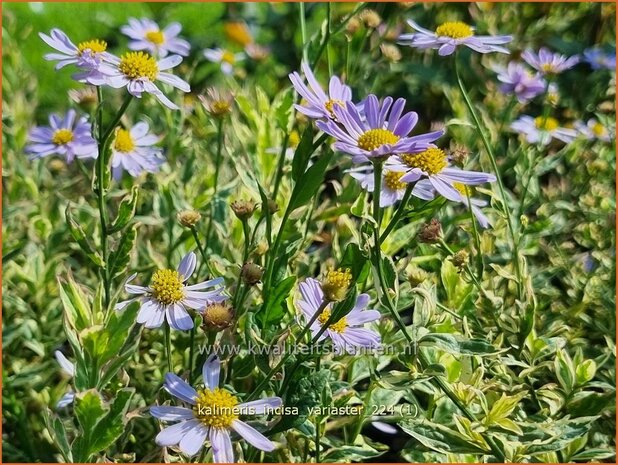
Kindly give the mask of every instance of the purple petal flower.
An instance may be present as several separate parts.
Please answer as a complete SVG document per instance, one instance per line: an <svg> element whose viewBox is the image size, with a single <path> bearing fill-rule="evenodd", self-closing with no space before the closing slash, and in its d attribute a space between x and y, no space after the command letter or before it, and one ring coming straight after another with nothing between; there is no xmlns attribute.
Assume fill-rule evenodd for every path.
<svg viewBox="0 0 618 465"><path fill-rule="evenodd" d="M75 110L69 110L63 119L56 114L49 115L49 127L36 127L31 130L29 137L29 143L25 148L25 152L29 154L31 159L36 159L55 154L64 156L68 164L76 157L81 159L88 158L97 158L98 150L96 142L91 134L91 126L83 116L77 119Z"/></svg>
<svg viewBox="0 0 618 465"><path fill-rule="evenodd" d="M497 78L501 82L500 91L506 94L514 94L520 103L525 103L544 92L546 86L546 82L539 74L533 75L520 63L511 62L505 67L495 67L494 69L498 74Z"/></svg>
<svg viewBox="0 0 618 465"><path fill-rule="evenodd" d="M522 54L522 59L532 67L543 74L559 74L575 66L580 60L577 55L570 57L556 53L551 52L548 48L542 47L537 54L530 49L525 50Z"/></svg>
<svg viewBox="0 0 618 465"><path fill-rule="evenodd" d="M149 125L143 121L128 130L117 127L114 140L111 145L112 153L111 167L114 178L118 180L122 177L122 173L126 170L131 176L136 177L145 172L156 173L165 160L162 155L162 149L153 145L159 142L159 137L149 133Z"/></svg>
<svg viewBox="0 0 618 465"><path fill-rule="evenodd" d="M570 129L560 127L558 121L551 117L545 118L541 116L534 118L527 115L522 115L514 122L510 126L513 130L523 135L529 143L534 144L548 145L552 139L557 139L563 142L568 143L575 139L577 135L577 131Z"/></svg>
<svg viewBox="0 0 618 465"><path fill-rule="evenodd" d="M132 50L145 50L152 55L156 55L162 58L166 56L170 53L188 57L190 50L190 44L185 40L177 37L183 27L178 23L172 23L163 30L153 21L146 18L139 19L130 18L127 25L121 27L121 31L130 38L129 47Z"/></svg>
<svg viewBox="0 0 618 465"><path fill-rule="evenodd" d="M611 53L607 53L599 48L595 47L587 49L583 53L583 60L587 62L594 70L606 69L611 70L616 70L616 54L615 50Z"/></svg>

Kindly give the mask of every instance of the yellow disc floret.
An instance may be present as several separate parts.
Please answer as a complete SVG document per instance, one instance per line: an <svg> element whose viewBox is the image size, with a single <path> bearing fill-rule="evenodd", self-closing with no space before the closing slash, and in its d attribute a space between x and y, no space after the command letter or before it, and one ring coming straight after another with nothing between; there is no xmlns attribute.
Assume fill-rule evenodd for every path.
<svg viewBox="0 0 618 465"><path fill-rule="evenodd" d="M301 139L299 134L296 130L292 130L289 135L288 138L288 145L293 148L295 148L299 146L300 140Z"/></svg>
<svg viewBox="0 0 618 465"><path fill-rule="evenodd" d="M157 62L153 57L146 53L140 51L138 52L126 52L121 58L119 69L125 76L131 79L146 78L154 82L159 73Z"/></svg>
<svg viewBox="0 0 618 465"><path fill-rule="evenodd" d="M343 333L347 325L348 327L346 318L345 316L336 322L329 325L329 329L338 333ZM322 325L326 324L331 315L330 310L325 309L318 318L319 323Z"/></svg>
<svg viewBox="0 0 618 465"><path fill-rule="evenodd" d="M343 101L336 99L330 99L324 103L324 106L327 111L334 117L334 110L333 112L334 105L339 105L337 106L345 107L345 103Z"/></svg>
<svg viewBox="0 0 618 465"><path fill-rule="evenodd" d="M52 139L52 143L59 145L63 145L68 143L72 141L74 137L72 131L68 129L59 129L54 132Z"/></svg>
<svg viewBox="0 0 618 465"><path fill-rule="evenodd" d="M161 45L165 42L165 38L163 32L156 30L158 31L152 31L146 32L145 36L147 40L156 45Z"/></svg>
<svg viewBox="0 0 618 465"><path fill-rule="evenodd" d="M443 150L435 147L430 147L430 148L422 152L414 154L404 154L400 156L404 163L412 168L416 168L420 169L429 175L434 175L439 173L448 166L448 163L446 155Z"/></svg>
<svg viewBox="0 0 618 465"><path fill-rule="evenodd" d="M598 137L600 136L604 136L606 133L606 129L601 123L597 122L591 128L594 135Z"/></svg>
<svg viewBox="0 0 618 465"><path fill-rule="evenodd" d="M169 269L165 269L163 270L159 270L154 273L150 287L151 287L153 297L162 304L169 305L178 302L184 298L182 278L178 271Z"/></svg>
<svg viewBox="0 0 618 465"><path fill-rule="evenodd" d="M213 390L207 389L199 390L196 399L196 403L193 409L195 417L206 426L214 428L230 428L231 424L238 418L240 412L237 406L239 402L237 398L228 392L218 388Z"/></svg>
<svg viewBox="0 0 618 465"><path fill-rule="evenodd" d="M534 119L534 123L537 129L548 131L553 131L559 127L559 123L555 118L549 117L543 118L545 117L537 117Z"/></svg>
<svg viewBox="0 0 618 465"><path fill-rule="evenodd" d="M135 143L129 131L124 129L118 128L116 132L116 135L114 143L114 149L119 152L127 153L132 151L135 147Z"/></svg>
<svg viewBox="0 0 618 465"><path fill-rule="evenodd" d="M407 185L407 183L400 181L404 174L403 172L390 171L386 171L384 175L384 183L386 187L394 191L405 189Z"/></svg>
<svg viewBox="0 0 618 465"><path fill-rule="evenodd" d="M234 64L236 60L235 56L233 53L226 50L222 52L221 60L230 64Z"/></svg>
<svg viewBox="0 0 618 465"><path fill-rule="evenodd" d="M391 131L386 129L370 129L361 135L358 140L358 147L364 150L371 151L385 144L395 144L400 138Z"/></svg>
<svg viewBox="0 0 618 465"><path fill-rule="evenodd" d="M470 197L473 195L474 191L472 187L461 183L455 182L451 185L464 197Z"/></svg>
<svg viewBox="0 0 618 465"><path fill-rule="evenodd" d="M85 41L78 44L78 54L81 56L88 49L92 55L96 53L101 53L106 51L107 45L105 41L97 39Z"/></svg>
<svg viewBox="0 0 618 465"><path fill-rule="evenodd" d="M473 36L473 31L471 27L467 24L462 22L457 21L455 22L446 22L438 26L435 32L437 36L453 38L454 39L461 39Z"/></svg>
<svg viewBox="0 0 618 465"><path fill-rule="evenodd" d="M344 299L348 291L352 278L351 270L347 268L345 269L330 270L322 281L321 286L325 299L332 301L340 301Z"/></svg>

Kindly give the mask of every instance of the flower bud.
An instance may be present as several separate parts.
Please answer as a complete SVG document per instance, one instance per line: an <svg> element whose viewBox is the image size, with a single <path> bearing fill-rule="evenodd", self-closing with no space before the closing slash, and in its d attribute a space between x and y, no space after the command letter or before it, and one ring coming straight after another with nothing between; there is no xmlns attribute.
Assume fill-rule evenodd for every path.
<svg viewBox="0 0 618 465"><path fill-rule="evenodd" d="M206 111L212 116L216 118L222 118L231 112L233 100L233 94L213 88L208 88L206 96L200 95L199 98Z"/></svg>
<svg viewBox="0 0 618 465"><path fill-rule="evenodd" d="M254 285L261 281L264 271L262 267L256 264L251 262L247 262L242 266L240 274L241 278L245 284L250 285Z"/></svg>
<svg viewBox="0 0 618 465"><path fill-rule="evenodd" d="M52 159L49 164L48 166L51 172L55 174L62 172L67 168L66 164L63 160L59 159Z"/></svg>
<svg viewBox="0 0 618 465"><path fill-rule="evenodd" d="M268 213L272 215L278 211L279 211L279 207L276 202L272 199L269 198L267 203Z"/></svg>
<svg viewBox="0 0 618 465"><path fill-rule="evenodd" d="M450 259L453 264L458 270L458 271L462 271L467 265L469 260L469 256L468 252L464 249L462 249L455 253Z"/></svg>
<svg viewBox="0 0 618 465"><path fill-rule="evenodd" d="M203 312L203 325L205 330L222 330L227 328L232 325L234 317L234 311L232 307L224 301L220 303L213 303L206 306Z"/></svg>
<svg viewBox="0 0 618 465"><path fill-rule="evenodd" d="M524 229L528 227L529 223L529 218L525 215L522 214L520 217L520 222L522 226Z"/></svg>
<svg viewBox="0 0 618 465"><path fill-rule="evenodd" d="M418 267L413 267L408 271L407 276L408 281L413 289L425 281L428 277L428 273L422 269Z"/></svg>
<svg viewBox="0 0 618 465"><path fill-rule="evenodd" d="M455 143L450 146L449 154L450 160L455 164L462 167L465 163L470 153L469 149L465 146L461 144Z"/></svg>
<svg viewBox="0 0 618 465"><path fill-rule="evenodd" d="M347 268L343 269L329 270L321 285L325 300L336 302L344 300L349 290L349 288L352 278L351 270Z"/></svg>
<svg viewBox="0 0 618 465"><path fill-rule="evenodd" d="M359 18L367 28L372 28L372 29L376 28L381 24L382 20L379 14L375 10L371 9L366 9L361 11L358 16Z"/></svg>
<svg viewBox="0 0 618 465"><path fill-rule="evenodd" d="M401 53L399 49L396 45L383 43L380 47L382 54L386 60L392 63L396 63L400 61L402 57Z"/></svg>
<svg viewBox="0 0 618 465"><path fill-rule="evenodd" d="M68 94L70 99L76 103L83 110L87 112L91 112L96 108L98 101L97 93L93 86L87 86L82 89L73 89L69 90Z"/></svg>
<svg viewBox="0 0 618 465"><path fill-rule="evenodd" d="M348 34L352 34L356 33L359 29L361 25L359 19L355 16L350 19L346 25L346 31Z"/></svg>
<svg viewBox="0 0 618 465"><path fill-rule="evenodd" d="M177 219L181 225L188 228L192 228L201 218L201 214L194 210L185 210L177 213Z"/></svg>
<svg viewBox="0 0 618 465"><path fill-rule="evenodd" d="M252 201L244 200L237 200L231 203L231 207L237 218L241 220L245 220L251 217L255 210L255 205Z"/></svg>
<svg viewBox="0 0 618 465"><path fill-rule="evenodd" d="M430 222L423 225L419 234L419 242L432 243L438 242L441 238L442 234L442 230L440 222L436 219L432 219Z"/></svg>

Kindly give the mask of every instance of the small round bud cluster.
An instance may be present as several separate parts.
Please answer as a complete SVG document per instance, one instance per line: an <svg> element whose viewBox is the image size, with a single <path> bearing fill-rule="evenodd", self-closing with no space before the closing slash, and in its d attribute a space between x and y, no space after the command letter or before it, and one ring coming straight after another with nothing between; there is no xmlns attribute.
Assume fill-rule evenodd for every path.
<svg viewBox="0 0 618 465"><path fill-rule="evenodd" d="M332 302L342 301L347 295L352 278L351 270L347 268L343 269L330 270L322 281L321 286L325 299Z"/></svg>
<svg viewBox="0 0 618 465"><path fill-rule="evenodd" d="M263 275L264 271L262 267L256 264L251 262L247 262L242 266L240 274L242 280L245 284L250 285L254 285L260 282Z"/></svg>
<svg viewBox="0 0 618 465"><path fill-rule="evenodd" d="M407 279L412 288L416 287L425 281L426 281L429 275L426 271L418 267L413 267L408 271L407 275Z"/></svg>
<svg viewBox="0 0 618 465"><path fill-rule="evenodd" d="M467 265L469 261L469 255L466 250L462 249L455 253L450 259L453 264L458 270L458 271L462 271Z"/></svg>
<svg viewBox="0 0 618 465"><path fill-rule="evenodd" d="M231 326L234 318L234 310L230 305L225 302L213 303L206 306L203 312L203 325L205 330L222 330Z"/></svg>
<svg viewBox="0 0 618 465"><path fill-rule="evenodd" d="M441 223L436 219L432 219L430 222L423 225L419 234L419 241L427 243L435 243L439 241L442 236L442 232Z"/></svg>
<svg viewBox="0 0 618 465"><path fill-rule="evenodd" d="M255 205L252 201L242 200L237 200L231 203L231 207L237 218L244 220L250 218L253 214L255 210Z"/></svg>
<svg viewBox="0 0 618 465"><path fill-rule="evenodd" d="M366 9L362 11L358 14L359 20L368 28L376 29L381 23L382 19L380 16L375 10L371 9Z"/></svg>
<svg viewBox="0 0 618 465"><path fill-rule="evenodd" d="M349 34L353 34L357 32L360 29L361 25L359 19L355 16L350 19L346 25L346 32Z"/></svg>
<svg viewBox="0 0 618 465"><path fill-rule="evenodd" d="M527 228L529 224L529 218L525 215L521 215L520 218L520 222L522 226L523 229Z"/></svg>
<svg viewBox="0 0 618 465"><path fill-rule="evenodd" d="M177 213L177 219L181 225L188 228L192 228L201 218L201 214L194 210L185 210Z"/></svg>
<svg viewBox="0 0 618 465"><path fill-rule="evenodd" d="M402 57L401 53L399 49L396 45L390 44L385 44L380 45L381 52L385 59L391 63L396 63L400 61Z"/></svg>
<svg viewBox="0 0 618 465"><path fill-rule="evenodd" d="M451 161L455 164L459 166L463 166L467 160L470 153L469 149L465 146L461 144L455 143L450 146L449 152L449 157Z"/></svg>
<svg viewBox="0 0 618 465"><path fill-rule="evenodd" d="M272 215L273 214L279 211L279 207L276 202L272 199L268 199L267 205L268 211L268 213Z"/></svg>

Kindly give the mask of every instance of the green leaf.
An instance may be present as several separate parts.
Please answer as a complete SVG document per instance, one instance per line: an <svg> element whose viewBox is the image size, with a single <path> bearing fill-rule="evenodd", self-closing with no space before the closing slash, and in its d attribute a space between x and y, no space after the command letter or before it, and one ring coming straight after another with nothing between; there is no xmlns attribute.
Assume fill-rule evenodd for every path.
<svg viewBox="0 0 618 465"><path fill-rule="evenodd" d="M136 223L131 227L122 235L118 244L110 256L109 261L109 271L111 276L115 277L123 273L130 260L130 254L134 246L137 236L137 230L141 223Z"/></svg>
<svg viewBox="0 0 618 465"><path fill-rule="evenodd" d="M361 282L365 281L370 271L369 258L367 254L355 243L349 243L346 247L341 260L339 263L339 268L349 268L352 275L352 281L355 283L360 281Z"/></svg>
<svg viewBox="0 0 618 465"><path fill-rule="evenodd" d="M298 180L293 189L290 200L289 209L290 213L304 205L310 200L314 198L319 188L323 181L325 172L334 153L330 150L327 150Z"/></svg>
<svg viewBox="0 0 618 465"><path fill-rule="evenodd" d="M453 354L476 355L491 355L500 353L501 351L485 341L478 339L458 339L455 335L444 333L429 333L419 339L419 345L430 347L436 347Z"/></svg>
<svg viewBox="0 0 618 465"><path fill-rule="evenodd" d="M572 361L566 350L561 349L557 352L554 364L554 369L559 382L561 386L567 394L571 392L575 386L576 378L575 369Z"/></svg>
<svg viewBox="0 0 618 465"><path fill-rule="evenodd" d="M134 393L134 388L120 390L116 393L116 397L113 401L107 415L97 423L92 436L93 441L89 447L89 452L92 454L105 450L110 446L121 436L125 429L126 421L126 416L130 403L132 397Z"/></svg>
<svg viewBox="0 0 618 465"><path fill-rule="evenodd" d="M65 427L62 421L53 413L48 408L44 412L45 422L50 435L65 461L71 463L73 460L71 449L68 441Z"/></svg>
<svg viewBox="0 0 618 465"><path fill-rule="evenodd" d="M268 326L271 322L280 320L284 313L282 306L282 304L287 297L294 286L296 279L295 275L290 277L286 278L277 284L269 295L268 300L257 315L256 315L262 326L262 328Z"/></svg>
<svg viewBox="0 0 618 465"><path fill-rule="evenodd" d="M297 183L303 174L304 174L311 156L314 151L313 144L314 132L312 126L309 125L302 134L300 142L295 151L292 163L292 179Z"/></svg>
<svg viewBox="0 0 618 465"><path fill-rule="evenodd" d="M133 218L135 214L138 196L139 187L136 185L132 187L130 195L125 197L120 203L118 210L118 214L111 227L109 232L114 233L123 229Z"/></svg>
<svg viewBox="0 0 618 465"><path fill-rule="evenodd" d="M92 262L99 267L104 267L105 265L102 257L93 247L88 240L85 232L81 226L76 222L71 212L69 203L65 211L65 216L67 225L71 234L80 247L81 249Z"/></svg>
<svg viewBox="0 0 618 465"><path fill-rule="evenodd" d="M403 430L426 447L435 451L447 454L451 453L456 454L485 454L489 452L489 448L484 445L479 444L467 438L459 432L452 430L445 426L424 420L419 421L409 420L398 424Z"/></svg>
<svg viewBox="0 0 618 465"><path fill-rule="evenodd" d="M95 429L97 425L108 412L98 391L92 389L87 391L77 394L75 398L75 415L79 423L81 431L73 445L73 450L75 455L75 459L80 462L88 462L92 454L90 445L94 442Z"/></svg>
<svg viewBox="0 0 618 465"><path fill-rule="evenodd" d="M346 445L330 449L324 457L324 463L332 463L351 462L355 463L368 461L369 459L380 456L386 452L386 450L378 450L366 444L362 446L348 446Z"/></svg>

